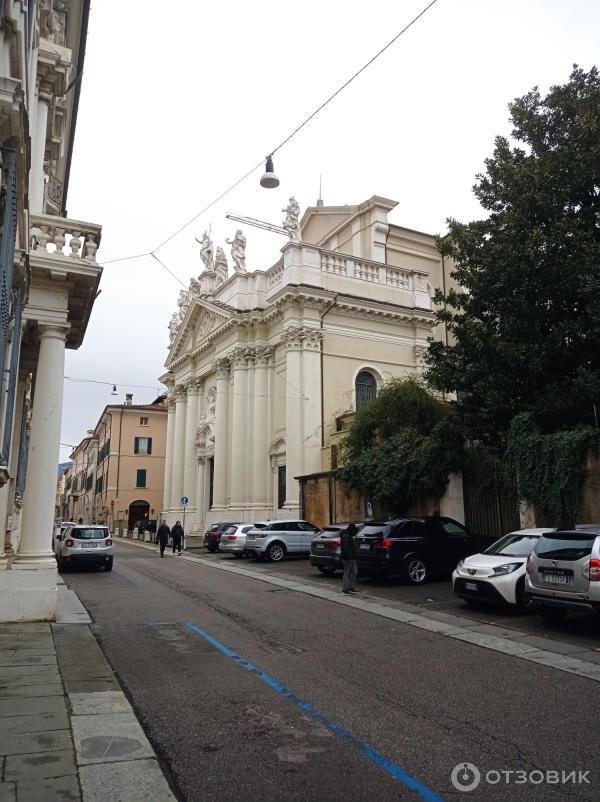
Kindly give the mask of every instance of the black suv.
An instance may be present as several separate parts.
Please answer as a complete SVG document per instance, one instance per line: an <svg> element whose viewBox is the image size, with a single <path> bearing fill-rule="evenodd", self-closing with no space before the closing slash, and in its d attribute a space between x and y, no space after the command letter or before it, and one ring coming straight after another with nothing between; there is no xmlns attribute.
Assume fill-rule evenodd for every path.
<svg viewBox="0 0 600 802"><path fill-rule="evenodd" d="M367 522L355 539L356 560L360 574L373 575L397 575L403 577L409 584L420 585L435 573L451 573L460 559L480 551L492 542L494 538L474 535L463 525L450 518L438 516L413 518L402 518L377 522Z"/></svg>

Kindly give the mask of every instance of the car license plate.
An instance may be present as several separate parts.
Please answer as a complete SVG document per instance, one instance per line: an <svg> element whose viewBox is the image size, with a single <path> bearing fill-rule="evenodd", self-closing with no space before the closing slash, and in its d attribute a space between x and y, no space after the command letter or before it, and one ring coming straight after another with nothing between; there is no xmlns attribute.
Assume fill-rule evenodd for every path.
<svg viewBox="0 0 600 802"><path fill-rule="evenodd" d="M465 582L465 589L471 591L477 591L478 587L476 583L469 582Z"/></svg>
<svg viewBox="0 0 600 802"><path fill-rule="evenodd" d="M557 574L544 573L543 578L544 582L552 584L556 584L569 585L571 584L572 579L569 575Z"/></svg>
<svg viewBox="0 0 600 802"><path fill-rule="evenodd" d="M83 545L82 543L82 548L86 549L89 548L97 548L98 544L96 543L84 543Z"/></svg>
<svg viewBox="0 0 600 802"><path fill-rule="evenodd" d="M370 544L360 544L360 550L362 550L366 551L370 549Z"/></svg>
<svg viewBox="0 0 600 802"><path fill-rule="evenodd" d="M315 543L315 548L318 549L322 550L325 549L325 544L321 543L317 543L316 545Z"/></svg>

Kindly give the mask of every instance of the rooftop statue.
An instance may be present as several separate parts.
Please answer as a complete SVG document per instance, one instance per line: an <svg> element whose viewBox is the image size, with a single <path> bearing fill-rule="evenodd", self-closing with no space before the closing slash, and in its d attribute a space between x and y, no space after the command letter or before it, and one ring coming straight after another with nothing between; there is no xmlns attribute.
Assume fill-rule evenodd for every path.
<svg viewBox="0 0 600 802"><path fill-rule="evenodd" d="M222 247L218 246L216 250L215 264L216 282L215 280L216 287L226 281L228 276L228 265L225 253Z"/></svg>
<svg viewBox="0 0 600 802"><path fill-rule="evenodd" d="M301 238L300 233L300 207L294 196L291 196L287 207L281 210L287 214L283 222L283 226L287 232L290 240L296 242L300 242Z"/></svg>
<svg viewBox="0 0 600 802"><path fill-rule="evenodd" d="M177 303L179 310L179 321L181 322L184 318L186 314L190 304L190 300L189 293L185 290L181 290L179 296Z"/></svg>
<svg viewBox="0 0 600 802"><path fill-rule="evenodd" d="M246 238L241 230L238 229L233 240L228 239L226 242L231 245L231 254L234 264L234 269L236 273L243 273L247 272L245 251L246 247Z"/></svg>
<svg viewBox="0 0 600 802"><path fill-rule="evenodd" d="M213 243L208 234L205 230L202 237L202 240L195 238L197 242L201 245L200 255L206 271L214 271L214 254Z"/></svg>
<svg viewBox="0 0 600 802"><path fill-rule="evenodd" d="M168 325L169 329L169 339L171 345L174 340L178 330L180 321L179 322L179 317L177 313L174 312Z"/></svg>

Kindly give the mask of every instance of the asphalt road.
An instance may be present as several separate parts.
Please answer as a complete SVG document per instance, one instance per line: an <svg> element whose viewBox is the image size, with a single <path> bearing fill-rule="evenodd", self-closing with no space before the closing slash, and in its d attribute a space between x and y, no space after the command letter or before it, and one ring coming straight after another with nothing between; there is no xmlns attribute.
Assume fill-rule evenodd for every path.
<svg viewBox="0 0 600 802"><path fill-rule="evenodd" d="M370 595L390 600L418 605L426 609L467 617L486 624L494 624L524 631L537 636L555 638L567 643L578 644L583 648L600 649L600 619L592 613L569 614L565 620L549 623L535 613L514 611L502 605L473 605L465 602L454 595L450 578L431 581L420 587L409 586L399 578L365 578L358 579L358 586ZM233 555L221 553L210 553L203 549L195 549L191 553L209 561L229 561L260 572L267 572L292 579L299 579L327 587L339 587L341 583L341 572L337 572L333 577L325 577L304 557L287 559L279 563L257 562L251 559L238 560Z"/></svg>
<svg viewBox="0 0 600 802"><path fill-rule="evenodd" d="M67 573L64 580L76 591L94 619L93 631L126 691L181 800L263 802L294 800L349 802L464 798L476 802L526 800L597 800L600 796L600 757L597 746L600 694L596 683L317 598L175 558L160 559L156 553L117 542L114 572ZM476 791L459 794L450 781L452 768L466 761L478 767L484 777ZM589 771L589 783L559 785L539 782L542 771ZM532 771L532 782L514 784Z"/></svg>

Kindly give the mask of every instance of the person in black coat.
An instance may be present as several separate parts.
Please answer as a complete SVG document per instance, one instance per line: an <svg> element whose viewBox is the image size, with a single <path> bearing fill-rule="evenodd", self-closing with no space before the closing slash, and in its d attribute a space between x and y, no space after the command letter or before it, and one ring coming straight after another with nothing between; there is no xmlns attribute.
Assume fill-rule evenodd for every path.
<svg viewBox="0 0 600 802"><path fill-rule="evenodd" d="M160 547L160 553L161 559L164 555L164 552L166 547L171 530L168 526L164 520L160 526L157 533L158 542Z"/></svg>
<svg viewBox="0 0 600 802"><path fill-rule="evenodd" d="M178 520L171 530L171 534L173 545L173 554L177 549L179 557L182 552L182 543L184 535L184 531L179 521Z"/></svg>
<svg viewBox="0 0 600 802"><path fill-rule="evenodd" d="M355 553L354 538L359 528L352 522L341 535L340 539L341 547L341 556L344 569L342 592L346 594L357 592L354 586L357 573L357 565L355 559Z"/></svg>

